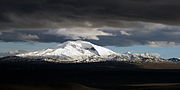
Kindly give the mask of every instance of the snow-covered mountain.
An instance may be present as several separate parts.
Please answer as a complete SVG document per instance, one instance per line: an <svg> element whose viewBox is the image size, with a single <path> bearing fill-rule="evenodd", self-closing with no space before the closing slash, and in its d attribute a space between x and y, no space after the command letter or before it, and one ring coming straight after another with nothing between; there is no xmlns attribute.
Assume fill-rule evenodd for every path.
<svg viewBox="0 0 180 90"><path fill-rule="evenodd" d="M108 49L91 43L86 41L68 41L61 44L54 48L46 49L38 51L25 53L23 54L18 54L17 56L23 57L34 58L39 59L39 58L47 61L58 62L65 61L82 62L91 62L108 61L128 61L135 62L133 61L150 62L155 62L164 61L163 59L159 58L159 56L158 55L148 54L149 53L141 54L132 54L128 53L124 54L116 53Z"/></svg>
<svg viewBox="0 0 180 90"><path fill-rule="evenodd" d="M48 58L60 60L82 60L86 59L90 57L106 57L110 55L116 54L118 54L110 50L100 46L98 46L89 42L83 41L68 41L66 42L61 44L54 48L41 50L39 51L32 52L16 55L19 56L23 57L40 58Z"/></svg>

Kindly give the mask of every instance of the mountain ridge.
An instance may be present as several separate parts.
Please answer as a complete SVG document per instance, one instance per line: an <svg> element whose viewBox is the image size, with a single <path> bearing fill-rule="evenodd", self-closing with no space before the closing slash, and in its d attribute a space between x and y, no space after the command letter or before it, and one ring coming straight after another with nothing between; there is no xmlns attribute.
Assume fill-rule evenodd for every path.
<svg viewBox="0 0 180 90"><path fill-rule="evenodd" d="M122 61L139 62L163 62L168 60L166 60L161 58L157 55L155 55L147 53L141 54L121 53L117 53L112 51L108 49L91 43L86 41L68 41L58 45L57 47L45 49L43 50L31 52L16 55L16 56L23 57L33 58L38 59L42 59L46 61L55 62L69 61L76 62L92 62L109 61Z"/></svg>

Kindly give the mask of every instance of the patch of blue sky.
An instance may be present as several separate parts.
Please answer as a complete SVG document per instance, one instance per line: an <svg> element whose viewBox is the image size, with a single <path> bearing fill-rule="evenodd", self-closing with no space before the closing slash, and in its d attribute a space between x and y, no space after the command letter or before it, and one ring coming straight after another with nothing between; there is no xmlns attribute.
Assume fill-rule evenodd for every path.
<svg viewBox="0 0 180 90"><path fill-rule="evenodd" d="M58 43L35 43L21 42L0 42L0 52L6 52L10 51L19 50L31 51L40 50L48 48L54 47L58 45Z"/></svg>

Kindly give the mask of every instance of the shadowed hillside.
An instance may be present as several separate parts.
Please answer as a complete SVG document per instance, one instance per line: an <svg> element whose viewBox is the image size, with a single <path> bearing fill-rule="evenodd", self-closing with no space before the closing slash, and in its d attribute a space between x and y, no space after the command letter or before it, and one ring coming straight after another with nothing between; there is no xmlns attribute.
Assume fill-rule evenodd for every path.
<svg viewBox="0 0 180 90"><path fill-rule="evenodd" d="M26 58L22 58L14 57L8 57L4 58L1 58L0 63L0 80L1 86L0 84L0 89L5 90L3 89L14 90L22 90L26 89L37 90L88 90L117 90L121 89L126 90L136 90L143 89L141 90L147 89L149 90L180 89L179 85L180 81L180 75L179 64L171 63L140 63L118 62L108 62L86 63L57 63L47 62L39 60L35 60L30 62Z"/></svg>

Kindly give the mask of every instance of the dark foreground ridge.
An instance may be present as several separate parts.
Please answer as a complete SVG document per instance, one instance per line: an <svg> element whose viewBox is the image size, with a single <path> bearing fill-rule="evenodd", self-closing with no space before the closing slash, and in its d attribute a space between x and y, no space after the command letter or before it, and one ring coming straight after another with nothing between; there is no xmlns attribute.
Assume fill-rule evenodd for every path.
<svg viewBox="0 0 180 90"><path fill-rule="evenodd" d="M27 58L11 57L5 57L0 59L0 90L23 90L27 89L34 90L122 90L162 90L167 89L171 90L176 89L180 89L180 65L175 63L140 63L118 62L114 62L80 63L57 63L47 62L39 60L28 60Z"/></svg>

